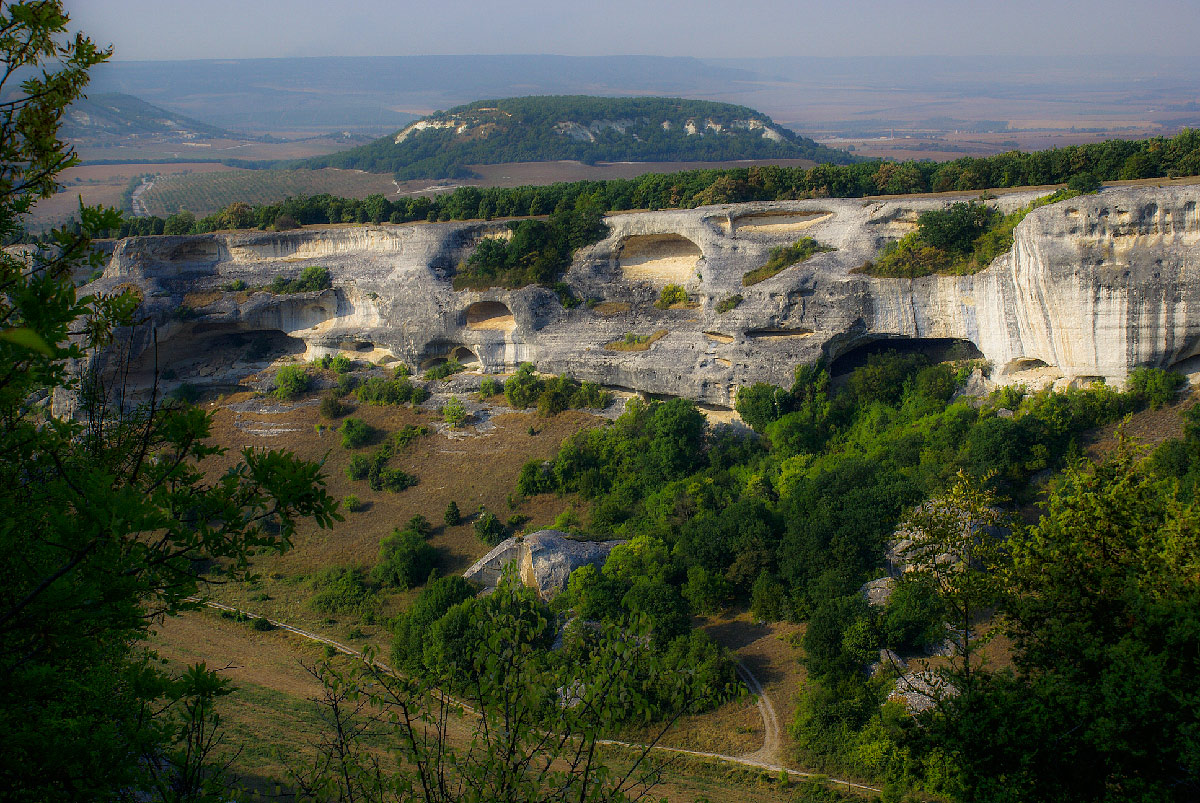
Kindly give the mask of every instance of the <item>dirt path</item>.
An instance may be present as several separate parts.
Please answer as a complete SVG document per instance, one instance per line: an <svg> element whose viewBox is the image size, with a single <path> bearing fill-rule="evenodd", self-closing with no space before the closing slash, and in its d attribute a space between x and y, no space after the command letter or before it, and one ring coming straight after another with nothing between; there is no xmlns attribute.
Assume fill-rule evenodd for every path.
<svg viewBox="0 0 1200 803"><path fill-rule="evenodd" d="M131 198L133 217L145 217L149 216L148 210L142 198L143 194L154 186L154 179L143 179L142 183L133 191Z"/></svg>
<svg viewBox="0 0 1200 803"><path fill-rule="evenodd" d="M656 745L652 749L658 752L687 755L759 768L775 773L786 773L793 778L807 778L817 775L781 766L777 761L781 742L779 725L774 706L764 692L761 683L739 659L738 671L750 690L757 696L759 709L763 717L765 737L763 747L753 753L737 756ZM254 619L262 618L276 628L322 644L350 657L365 658L361 652L336 640L259 615L217 602L192 598L208 607ZM832 785L876 793L881 792L878 788L842 779L823 776ZM632 748L645 748L643 744L614 740L598 740L599 744ZM373 665L390 674L394 674L393 670L385 664L372 660Z"/></svg>
<svg viewBox="0 0 1200 803"><path fill-rule="evenodd" d="M764 723L764 744L759 750L740 756L744 760L760 763L764 766L779 763L781 742L779 723L775 708L759 681L742 660L736 659L738 673L752 693L757 696L757 704Z"/></svg>

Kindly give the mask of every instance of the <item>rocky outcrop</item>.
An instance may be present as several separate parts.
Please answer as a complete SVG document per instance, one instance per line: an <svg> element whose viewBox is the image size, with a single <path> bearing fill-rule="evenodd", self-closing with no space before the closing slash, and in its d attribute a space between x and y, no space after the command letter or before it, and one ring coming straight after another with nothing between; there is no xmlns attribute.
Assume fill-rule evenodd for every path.
<svg viewBox="0 0 1200 803"><path fill-rule="evenodd" d="M483 371L500 372L531 360L539 369L648 393L685 396L710 405L731 406L738 387L758 380L787 385L796 363L837 357L860 345L887 338L952 338L971 342L995 367L994 379L1013 382L1036 376L1067 382L1101 377L1118 382L1136 365L1172 366L1200 353L1200 283L1196 279L1200 239L1200 187L1116 188L1040 208L1016 227L1014 249L977 275L874 279L854 272L886 243L912 229L920 212L948 203L943 198L839 199L714 206L699 209L610 215L608 238L579 251L564 279L588 303L569 310L545 287L455 292L450 281L456 266L482 237L505 232L502 221L311 228L287 233L221 233L201 236L133 238L118 242L97 291L133 282L145 295L144 310L157 325L160 364L169 364L173 353L194 353L207 332L273 332L286 334L309 358L341 350L421 366L455 354L474 357ZM804 235L836 249L745 288L741 276L764 263L770 250ZM334 287L321 293L286 295L228 287L265 287L276 275L295 276L312 263L326 266ZM653 306L663 283L682 285L696 306L661 311ZM667 332L644 351L615 351L604 347L630 333L644 335ZM1007 195L997 202L1006 211L1030 202L1037 192ZM723 315L716 306L735 293L744 300Z"/></svg>
<svg viewBox="0 0 1200 803"><path fill-rule="evenodd" d="M507 539L470 567L464 574L466 578L482 584L486 588L492 588L498 583L506 565L513 564L524 583L535 589L543 600L549 601L565 589L571 572L580 567L589 564L602 567L611 549L625 541L585 541L572 539L564 533L553 530L543 530L530 534Z"/></svg>

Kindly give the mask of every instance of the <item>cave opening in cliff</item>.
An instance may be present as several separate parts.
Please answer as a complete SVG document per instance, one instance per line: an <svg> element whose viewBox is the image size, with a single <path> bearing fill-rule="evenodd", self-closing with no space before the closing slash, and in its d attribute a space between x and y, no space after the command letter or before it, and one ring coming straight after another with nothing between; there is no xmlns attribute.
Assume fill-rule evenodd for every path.
<svg viewBox="0 0 1200 803"><path fill-rule="evenodd" d="M681 234L666 234L640 235L628 236L621 242L618 261L623 277L630 281L644 281L654 284L675 283L683 285L694 280L700 260L703 255L701 248L693 241Z"/></svg>
<svg viewBox="0 0 1200 803"><path fill-rule="evenodd" d="M466 327L470 330L513 331L516 327L515 318L510 308L502 302L496 301L484 301L471 304L465 312Z"/></svg>
<svg viewBox="0 0 1200 803"><path fill-rule="evenodd" d="M451 358L468 367L477 367L481 364L478 356L470 349L464 346L459 346L451 354Z"/></svg>
<svg viewBox="0 0 1200 803"><path fill-rule="evenodd" d="M130 366L130 377L138 384L151 382L156 368L162 380L187 382L195 384L230 384L282 357L302 358L308 349L305 342L276 329L245 329L234 323L200 323L186 325L167 339L160 338L156 347L147 348Z"/></svg>
<svg viewBox="0 0 1200 803"><path fill-rule="evenodd" d="M420 370L426 370L445 363L452 359L469 368L480 368L482 363L478 356L470 347L463 345L449 345L443 344L430 346L426 350L427 357L419 363Z"/></svg>
<svg viewBox="0 0 1200 803"><path fill-rule="evenodd" d="M934 363L953 362L983 358L983 354L972 341L956 338L929 338L879 337L841 352L829 362L830 376L842 376L866 364L871 356L892 351L904 354L922 354Z"/></svg>

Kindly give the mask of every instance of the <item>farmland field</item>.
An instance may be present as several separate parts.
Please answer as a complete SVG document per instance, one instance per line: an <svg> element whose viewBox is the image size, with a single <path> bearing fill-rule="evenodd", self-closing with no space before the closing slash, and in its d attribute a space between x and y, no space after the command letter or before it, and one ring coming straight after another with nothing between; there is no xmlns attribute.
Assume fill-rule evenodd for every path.
<svg viewBox="0 0 1200 803"><path fill-rule="evenodd" d="M217 211L236 201L254 204L275 202L290 196L329 193L338 196L360 198L377 193L393 198L399 195L418 195L449 191L459 186L504 187L551 184L555 182L630 178L649 173L711 168L747 167L757 164L782 164L788 166L812 166L812 161L795 159L727 162L628 162L587 165L571 161L513 163L494 165L470 165L478 177L469 179L393 181L390 175L338 169L304 170L255 170L229 169L219 173L178 175L159 180L142 197L150 214L164 217L184 208L200 216Z"/></svg>
<svg viewBox="0 0 1200 803"><path fill-rule="evenodd" d="M217 163L195 163L83 165L63 171L59 176L60 191L49 198L39 201L27 217L26 224L29 229L36 232L65 222L76 217L80 197L86 205L100 205L118 207L128 214L129 210L125 194L131 180L143 176L178 176L203 173L233 171L238 169Z"/></svg>
<svg viewBox="0 0 1200 803"><path fill-rule="evenodd" d="M347 170L324 169L320 170L236 170L217 173L180 175L158 180L142 197L150 215L166 216L183 209L200 216L216 212L235 201L257 204L279 201L291 196L329 193L338 196L360 198L376 193L392 196L396 193L396 186L389 175L373 174Z"/></svg>

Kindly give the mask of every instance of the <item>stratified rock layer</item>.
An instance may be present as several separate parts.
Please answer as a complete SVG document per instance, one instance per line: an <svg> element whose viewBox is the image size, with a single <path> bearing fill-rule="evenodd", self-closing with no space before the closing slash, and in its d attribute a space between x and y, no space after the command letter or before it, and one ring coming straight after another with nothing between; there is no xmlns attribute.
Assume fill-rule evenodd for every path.
<svg viewBox="0 0 1200 803"><path fill-rule="evenodd" d="M286 233L223 233L185 237L132 238L119 242L97 290L135 283L145 294L145 310L157 325L159 366L203 350L232 333L284 333L309 358L340 350L422 366L451 356L478 361L482 370L500 372L530 360L538 369L648 393L686 396L711 405L731 406L738 387L758 380L788 385L795 364L839 356L859 345L885 338L954 338L972 342L994 366L999 381L1023 381L1037 373L1067 381L1100 377L1120 382L1135 365L1172 366L1200 352L1200 284L1195 280L1200 238L1200 187L1116 188L1040 208L1017 226L1013 250L976 275L877 280L854 272L886 243L913 229L919 213L948 204L948 199L836 199L704 207L692 210L613 214L608 238L577 253L565 280L587 304L565 310L553 291L533 286L515 290L453 291L452 272L481 238L504 232L503 221L312 228ZM835 248L755 285L742 287L742 276L765 263L771 247L789 244L803 235ZM293 295L224 290L239 279L251 287L267 285L277 274L292 277L313 263L331 270L333 289ZM660 311L652 305L666 282L682 285L698 306ZM604 344L664 330L668 333L643 351L613 351ZM1006 211L1028 203L1037 192L1008 195L997 203ZM743 301L721 315L716 305L737 293ZM148 332L134 350L149 350Z"/></svg>

